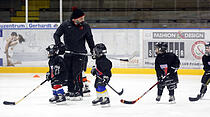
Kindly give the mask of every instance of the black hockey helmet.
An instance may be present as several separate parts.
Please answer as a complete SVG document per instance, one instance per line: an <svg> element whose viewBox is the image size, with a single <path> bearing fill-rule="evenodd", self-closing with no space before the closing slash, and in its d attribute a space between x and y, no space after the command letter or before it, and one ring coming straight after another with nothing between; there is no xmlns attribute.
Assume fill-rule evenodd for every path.
<svg viewBox="0 0 210 117"><path fill-rule="evenodd" d="M206 42L205 47L210 47L210 42Z"/></svg>
<svg viewBox="0 0 210 117"><path fill-rule="evenodd" d="M106 47L103 43L99 43L98 45L97 43L93 49L93 59L99 58L107 53L107 51Z"/></svg>
<svg viewBox="0 0 210 117"><path fill-rule="evenodd" d="M210 42L206 42L205 47L205 55L210 56Z"/></svg>
<svg viewBox="0 0 210 117"><path fill-rule="evenodd" d="M58 55L58 51L59 52L58 46L57 46L53 44L49 45L46 49L48 52L48 56L49 58L53 56Z"/></svg>
<svg viewBox="0 0 210 117"><path fill-rule="evenodd" d="M155 45L155 50L156 48L159 49L155 51L159 51L155 53L158 53L156 54L161 53L165 53L168 48L168 44L165 42L157 42Z"/></svg>

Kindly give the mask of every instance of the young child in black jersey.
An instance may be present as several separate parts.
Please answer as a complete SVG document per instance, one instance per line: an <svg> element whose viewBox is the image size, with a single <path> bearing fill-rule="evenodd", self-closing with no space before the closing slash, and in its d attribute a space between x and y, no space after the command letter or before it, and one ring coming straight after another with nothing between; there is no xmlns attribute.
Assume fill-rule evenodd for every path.
<svg viewBox="0 0 210 117"><path fill-rule="evenodd" d="M100 44L96 44L95 48L93 50L93 59L96 59L96 66L93 67L91 71L91 73L94 77L96 75L95 83L94 85L96 89L97 98L94 100L92 102L93 105L96 105L100 103L100 105L105 106L110 106L110 101L106 87L106 86L110 80L110 79L112 75L111 70L112 66L112 62L108 59L106 57L107 50L104 44L102 43L98 43Z"/></svg>
<svg viewBox="0 0 210 117"><path fill-rule="evenodd" d="M178 57L174 54L172 53L168 53L167 51L167 47L168 49L167 43L163 42L160 42L155 44L155 51L157 55L156 59L155 60L155 67L157 78L158 82L159 80L157 96L156 101L160 101L163 91L163 90L165 87L166 86L169 92L169 102L175 103L174 89L178 88L177 87L178 79L177 71L180 66L180 61Z"/></svg>
<svg viewBox="0 0 210 117"><path fill-rule="evenodd" d="M210 42L207 42L205 45L205 53L202 57L203 69L205 71L202 77L201 81L202 85L201 84L200 94L198 94L196 98L197 98L197 100L201 99L203 97L207 90L207 85L209 84L210 80Z"/></svg>
<svg viewBox="0 0 210 117"><path fill-rule="evenodd" d="M65 66L64 61L62 57L58 55L58 47L56 45L52 44L53 45L49 45L46 49L48 52L48 56L49 60L48 62L49 68L49 72L47 72L46 77L48 81L51 81L51 85L53 90L53 97L49 99L49 102L59 104L64 104L66 100L65 96L63 95L65 94L63 89L62 86L63 82L64 84L65 76Z"/></svg>

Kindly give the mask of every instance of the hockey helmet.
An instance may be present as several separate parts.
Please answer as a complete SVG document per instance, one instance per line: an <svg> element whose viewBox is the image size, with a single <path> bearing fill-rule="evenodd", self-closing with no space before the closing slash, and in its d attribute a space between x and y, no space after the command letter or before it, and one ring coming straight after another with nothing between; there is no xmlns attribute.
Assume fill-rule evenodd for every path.
<svg viewBox="0 0 210 117"><path fill-rule="evenodd" d="M48 58L52 57L56 55L58 55L59 49L57 48L59 47L53 44L52 44L50 45L45 49L48 51Z"/></svg>
<svg viewBox="0 0 210 117"><path fill-rule="evenodd" d="M155 50L156 54L165 53L168 48L168 44L165 42L157 42L155 45Z"/></svg>
<svg viewBox="0 0 210 117"><path fill-rule="evenodd" d="M210 42L207 42L205 45L205 54L206 56L210 56Z"/></svg>
<svg viewBox="0 0 210 117"><path fill-rule="evenodd" d="M103 43L99 43L98 45L97 43L93 49L93 59L99 58L107 53L107 51L106 47Z"/></svg>

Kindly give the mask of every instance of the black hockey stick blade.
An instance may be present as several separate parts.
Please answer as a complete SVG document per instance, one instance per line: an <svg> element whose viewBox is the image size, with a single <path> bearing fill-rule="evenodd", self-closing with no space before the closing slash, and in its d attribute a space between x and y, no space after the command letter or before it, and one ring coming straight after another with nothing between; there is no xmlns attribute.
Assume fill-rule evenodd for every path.
<svg viewBox="0 0 210 117"><path fill-rule="evenodd" d="M194 97L196 98L192 97L189 97L189 101L197 101L201 98Z"/></svg>
<svg viewBox="0 0 210 117"><path fill-rule="evenodd" d="M129 61L128 59L120 59L120 61L130 62Z"/></svg>
<svg viewBox="0 0 210 117"><path fill-rule="evenodd" d="M3 104L6 105L15 105L15 102L4 101Z"/></svg>
<svg viewBox="0 0 210 117"><path fill-rule="evenodd" d="M132 104L136 103L136 99L135 101L128 101L121 99L121 101L120 99L121 103L128 104Z"/></svg>
<svg viewBox="0 0 210 117"><path fill-rule="evenodd" d="M121 92L118 92L119 95L122 95L124 91L124 89L122 89Z"/></svg>

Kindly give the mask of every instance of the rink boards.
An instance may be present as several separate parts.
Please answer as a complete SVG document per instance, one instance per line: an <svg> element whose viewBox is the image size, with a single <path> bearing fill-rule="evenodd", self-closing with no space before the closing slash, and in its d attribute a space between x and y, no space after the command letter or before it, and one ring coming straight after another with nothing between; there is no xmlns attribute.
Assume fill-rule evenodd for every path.
<svg viewBox="0 0 210 117"><path fill-rule="evenodd" d="M0 73L46 73L48 71L48 67L0 67ZM156 73L154 69L144 68L112 68L112 73L115 74L154 74ZM203 70L201 69L179 69L178 72L179 75L201 75L203 74ZM86 72L86 73L90 73L91 68L88 68Z"/></svg>

